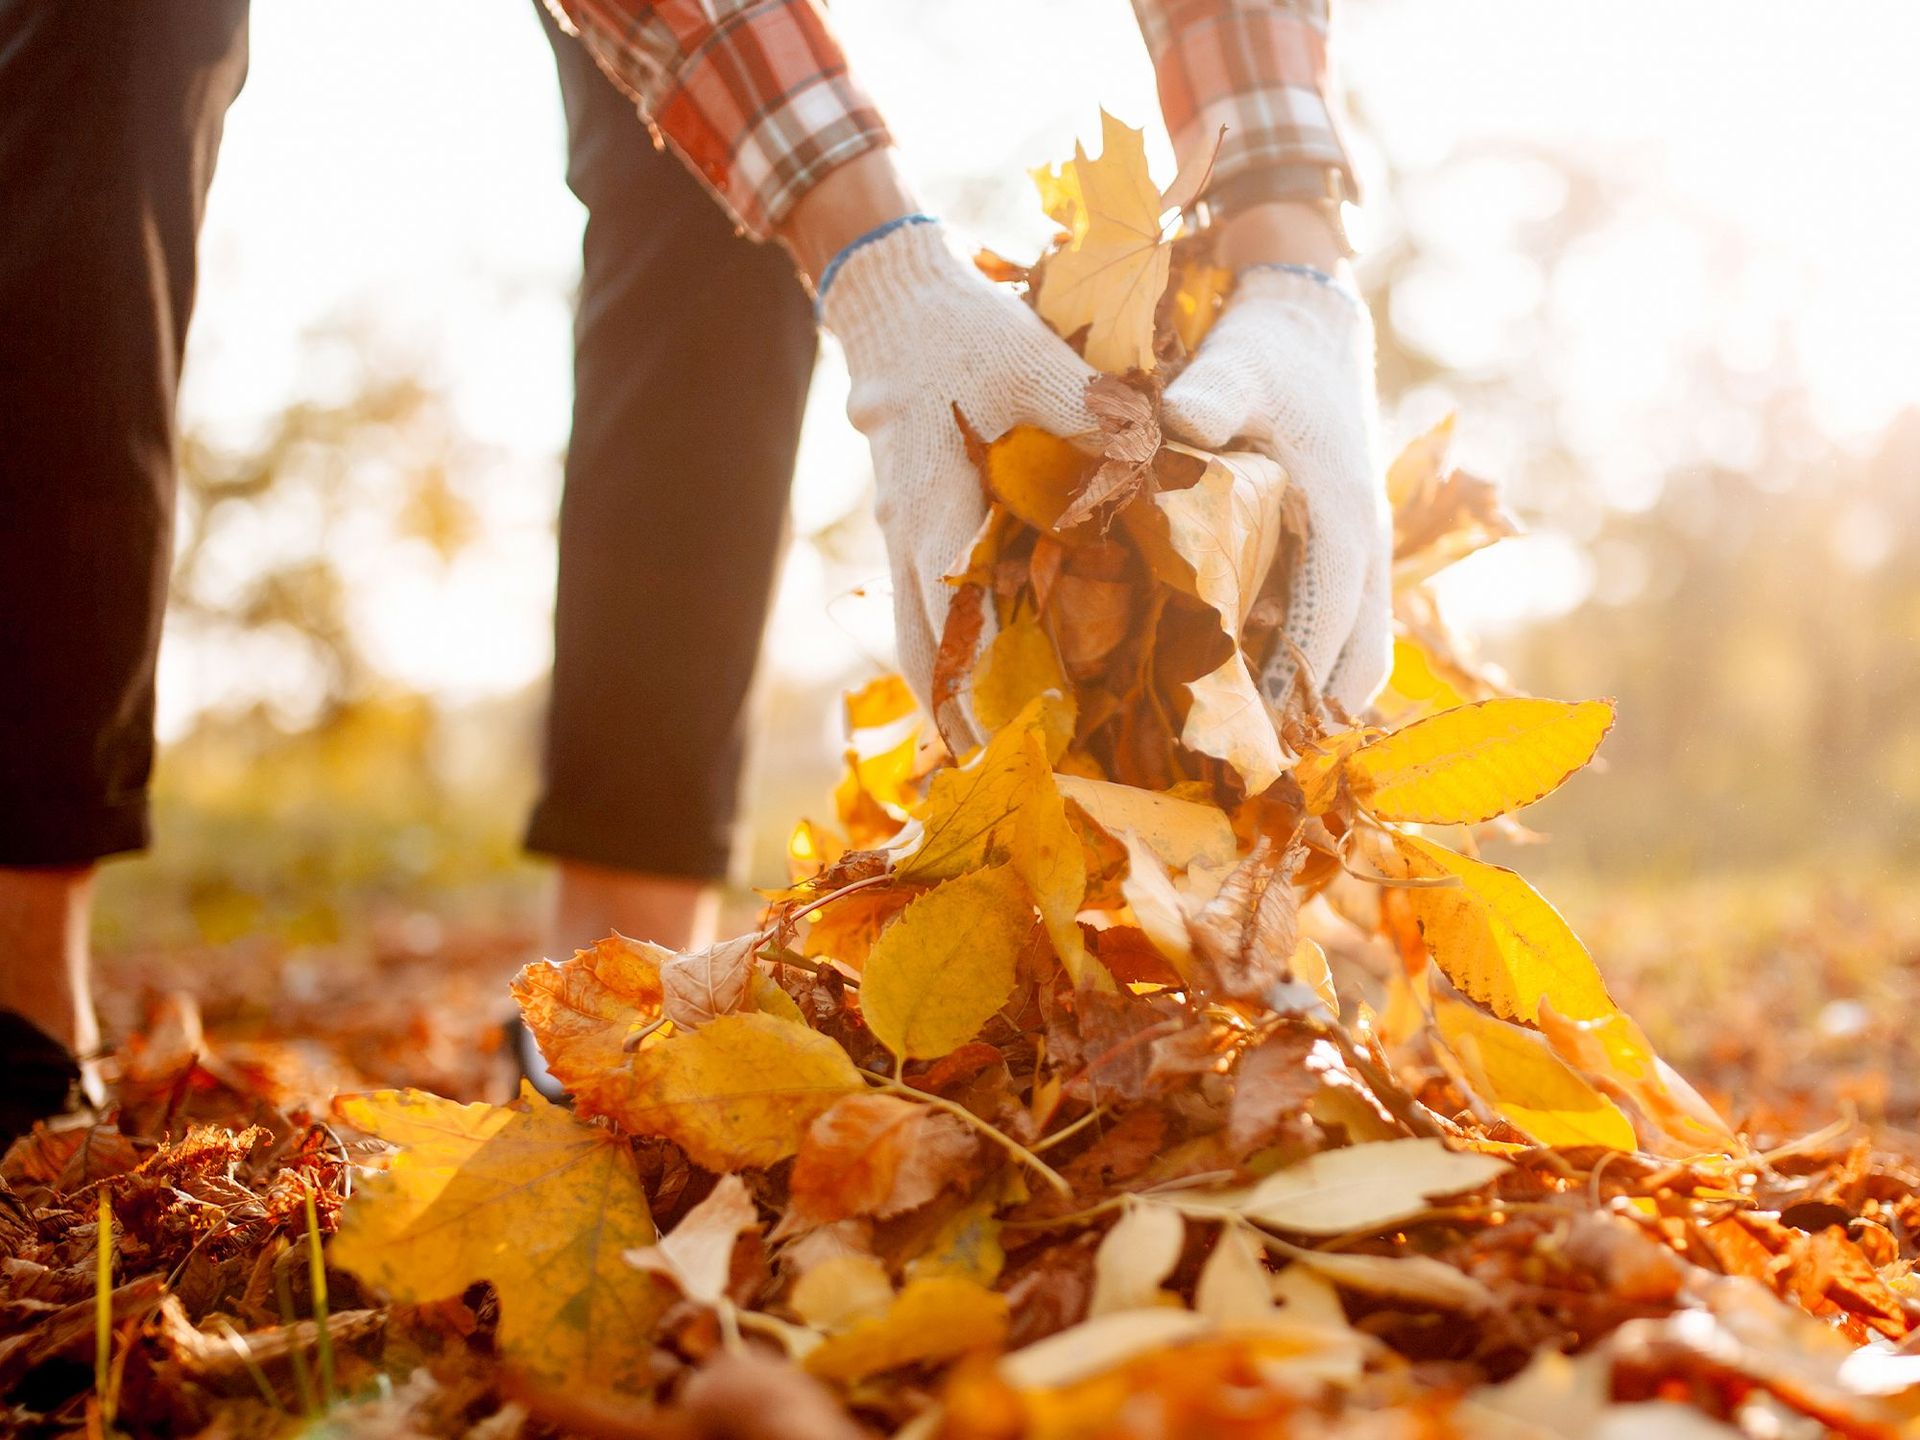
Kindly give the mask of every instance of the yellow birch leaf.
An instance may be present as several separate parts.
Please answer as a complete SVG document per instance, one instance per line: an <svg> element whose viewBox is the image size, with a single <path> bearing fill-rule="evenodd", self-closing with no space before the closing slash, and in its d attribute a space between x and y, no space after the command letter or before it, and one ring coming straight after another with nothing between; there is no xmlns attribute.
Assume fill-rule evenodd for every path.
<svg viewBox="0 0 1920 1440"><path fill-rule="evenodd" d="M1187 685L1193 700L1181 732L1181 743L1190 750L1223 760L1237 773L1248 795L1261 793L1277 779L1293 758L1281 741L1276 724L1247 667L1244 656L1237 650L1213 671Z"/></svg>
<svg viewBox="0 0 1920 1440"><path fill-rule="evenodd" d="M1392 667L1387 686L1387 695L1405 701L1404 709L1435 713L1468 703L1468 697L1438 670L1426 650L1418 641L1403 637L1395 637Z"/></svg>
<svg viewBox="0 0 1920 1440"><path fill-rule="evenodd" d="M799 1025L805 1025L805 1019L796 1002L772 977L764 972L757 972L752 987L753 1010Z"/></svg>
<svg viewBox="0 0 1920 1440"><path fill-rule="evenodd" d="M1740 1153L1745 1144L1692 1086L1659 1057L1638 1024L1622 1011L1579 1021L1559 1014L1551 1003L1542 1003L1538 1022L1555 1052L1569 1064L1628 1095L1644 1117L1668 1135L1694 1150Z"/></svg>
<svg viewBox="0 0 1920 1440"><path fill-rule="evenodd" d="M864 1089L860 1074L842 1048L829 1037L772 1015L745 1013L724 1016L635 1055L624 1089L608 1112L631 1132L663 1136L679 1144L698 1165L716 1171L768 1166L797 1152L810 1123L843 1095Z"/></svg>
<svg viewBox="0 0 1920 1440"><path fill-rule="evenodd" d="M1072 730L1064 704L1057 697L1045 696L1035 699L1017 719L993 737L968 765L943 769L934 776L919 814L923 833L916 847L896 868L896 877L906 883L929 883L1007 860L1016 821L1029 796L1039 787L1053 788L1050 764L1044 763L1036 770L1027 737L1036 730L1046 738L1048 754L1057 735Z"/></svg>
<svg viewBox="0 0 1920 1440"><path fill-rule="evenodd" d="M1632 1125L1621 1109L1564 1064L1541 1036L1488 1016L1473 1007L1438 996L1435 1005L1435 1022L1440 1038L1459 1063L1472 1089L1510 1123L1542 1145L1554 1147L1600 1146L1630 1154L1639 1148Z"/></svg>
<svg viewBox="0 0 1920 1440"><path fill-rule="evenodd" d="M989 736L1015 721L1030 702L1049 691L1067 693L1068 687L1053 640L1033 613L1025 613L999 629L975 673L971 694L974 716Z"/></svg>
<svg viewBox="0 0 1920 1440"><path fill-rule="evenodd" d="M1000 1238L1002 1223L997 1216L998 1202L987 1192L988 1198L978 1199L953 1213L905 1268L905 1277L908 1281L942 1275L959 1276L990 1287L1003 1271L1006 1255Z"/></svg>
<svg viewBox="0 0 1920 1440"><path fill-rule="evenodd" d="M980 460L984 480L992 496L1018 519L1067 545L1087 543L1092 537L1071 532L1055 535L1055 526L1100 462L1100 457L1081 450L1067 440L1030 425L1020 425L988 443ZM980 583L990 583L990 576L980 575L979 557L973 557L963 572ZM994 534L986 535L987 543L993 544Z"/></svg>
<svg viewBox="0 0 1920 1440"><path fill-rule="evenodd" d="M1010 863L1039 909L1057 954L1077 983L1110 984L1105 971L1088 966L1084 942L1075 919L1086 888L1085 850L1065 813L1052 773L1053 744L1064 741L1063 723L1071 724L1059 697L1049 694L1033 699L1016 719L994 736L970 765L936 774L922 812L923 835L920 844L895 871L898 878L911 884L950 878L1001 863Z"/></svg>
<svg viewBox="0 0 1920 1440"><path fill-rule="evenodd" d="M1425 824L1476 824L1536 802L1589 762L1613 723L1614 707L1607 701L1568 702L1529 698L1498 698L1460 706L1415 722L1360 747L1347 758L1344 769L1349 788L1359 803L1378 819Z"/></svg>
<svg viewBox="0 0 1920 1440"><path fill-rule="evenodd" d="M1410 888L1403 892L1437 966L1458 989L1502 1017L1537 1026L1543 1000L1560 1015L1578 1020L1597 1019L1618 1011L1590 954L1557 911L1513 871L1477 861L1421 838L1394 832L1390 856L1413 878L1458 878L1458 886Z"/></svg>
<svg viewBox="0 0 1920 1440"><path fill-rule="evenodd" d="M1033 172L1047 213L1071 233L1065 245L1048 259L1038 281L1037 310L1059 335L1070 336L1089 326L1084 358L1096 368L1111 373L1153 368L1154 313L1169 276L1170 250L1162 239L1163 200L1148 171L1141 131L1125 125L1102 110L1102 155L1091 160L1077 143L1074 159L1053 172Z"/></svg>
<svg viewBox="0 0 1920 1440"><path fill-rule="evenodd" d="M866 961L861 984L861 1010L870 1029L897 1057L930 1059L944 1056L970 1040L1007 999L1015 981L1017 956L1034 921L1033 908L1024 885L1010 867L1002 866L948 880L915 901L879 937Z"/></svg>
<svg viewBox="0 0 1920 1440"><path fill-rule="evenodd" d="M660 1019L664 1000L660 963L673 952L615 934L557 964L541 963L525 966L512 981L512 993L551 1073L572 1097L576 1110L583 1115L605 1114L611 1092L620 1088L630 1056L625 1047L630 1036Z"/></svg>
<svg viewBox="0 0 1920 1440"><path fill-rule="evenodd" d="M1191 1214L1212 1217L1235 1215L1275 1228L1304 1234L1329 1235L1383 1229L1424 1213L1436 1199L1482 1186L1509 1169L1506 1161L1486 1155L1449 1151L1438 1139L1418 1138L1371 1142L1325 1151L1273 1173L1249 1187L1229 1191L1170 1193L1166 1202Z"/></svg>
<svg viewBox="0 0 1920 1440"><path fill-rule="evenodd" d="M1182 265L1176 285L1173 303L1173 323L1176 333L1189 355L1195 351L1218 316L1226 294L1232 287L1234 277L1231 271L1203 260L1189 260Z"/></svg>
<svg viewBox="0 0 1920 1440"><path fill-rule="evenodd" d="M653 1327L671 1294L626 1262L624 1253L656 1239L645 1196L626 1140L528 1092L515 1106L462 1105L416 1090L339 1096L335 1110L351 1126L403 1147L385 1171L364 1180L346 1207L340 1231L328 1246L329 1260L408 1303L453 1297L480 1280L491 1281L500 1299L499 1345L509 1362L553 1385L581 1382L639 1390L654 1382L649 1362Z"/></svg>
<svg viewBox="0 0 1920 1440"><path fill-rule="evenodd" d="M1077 806L1100 828L1117 839L1129 831L1171 869L1184 870L1196 862L1217 866L1230 864L1238 859L1238 845L1228 816L1215 806L1108 781L1056 774L1055 783L1062 797Z"/></svg>
<svg viewBox="0 0 1920 1440"><path fill-rule="evenodd" d="M879 676L844 696L846 726L849 732L892 725L917 714L917 702L904 678L894 672Z"/></svg>
<svg viewBox="0 0 1920 1440"><path fill-rule="evenodd" d="M883 1264L872 1255L848 1254L833 1257L811 1267L793 1284L788 1303L806 1324L823 1331L843 1330L861 1322L884 1315L896 1294Z"/></svg>
<svg viewBox="0 0 1920 1440"><path fill-rule="evenodd" d="M1008 1327L1006 1298L958 1275L937 1275L908 1282L882 1315L858 1321L809 1352L802 1363L810 1374L848 1384L904 1365L947 1361L973 1350L994 1349L1003 1342Z"/></svg>

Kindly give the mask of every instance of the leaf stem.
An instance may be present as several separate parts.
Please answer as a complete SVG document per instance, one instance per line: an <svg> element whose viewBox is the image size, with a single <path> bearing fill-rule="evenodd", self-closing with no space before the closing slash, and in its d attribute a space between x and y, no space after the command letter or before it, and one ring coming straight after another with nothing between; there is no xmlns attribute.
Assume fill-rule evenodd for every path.
<svg viewBox="0 0 1920 1440"><path fill-rule="evenodd" d="M1070 1138L1081 1130L1104 1116L1107 1112L1104 1105L1095 1105L1088 1113L1058 1130L1041 1138L1032 1148L1035 1154L1042 1153Z"/></svg>
<svg viewBox="0 0 1920 1440"><path fill-rule="evenodd" d="M115 1410L111 1384L112 1334L112 1310L113 1218L108 1187L103 1184L98 1193L96 1242L95 1373L96 1397L103 1428L110 1431Z"/></svg>
<svg viewBox="0 0 1920 1440"><path fill-rule="evenodd" d="M1072 1195L1072 1187L1058 1172L1041 1160L1037 1154L965 1107L944 1097L917 1089L897 1079L888 1079L863 1072L867 1080L880 1090L924 1103L953 1115L974 1128L1038 1174L1059 1194L1066 1196Z"/></svg>
<svg viewBox="0 0 1920 1440"><path fill-rule="evenodd" d="M304 1185L303 1194L309 1251L310 1309L316 1328L316 1338L323 1402L329 1409L337 1400L334 1359L329 1321L329 1304L321 1235L312 1185Z"/></svg>

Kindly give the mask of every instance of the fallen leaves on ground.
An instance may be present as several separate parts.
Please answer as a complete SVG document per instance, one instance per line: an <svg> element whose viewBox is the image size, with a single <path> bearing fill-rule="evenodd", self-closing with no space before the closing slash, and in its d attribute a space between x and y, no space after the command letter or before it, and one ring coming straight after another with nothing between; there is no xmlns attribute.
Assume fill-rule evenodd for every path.
<svg viewBox="0 0 1920 1440"><path fill-rule="evenodd" d="M1288 560L1309 537L1278 466L1163 443L1154 366L1176 364L1220 285L1187 244L1174 305L1160 303L1174 255L1136 137L1108 120L1105 150L1041 181L1067 240L1031 271L1040 310L1102 366L1103 457L1030 429L967 441L992 504L954 574L962 625L998 624L981 673L944 644L938 692L971 696L986 743L941 763L895 680L848 697L849 768L827 823L795 830L790 878L751 933L687 955L614 935L518 979L523 1018L578 1107L469 1105L392 1090L340 1100L351 1147L314 1117L238 1123L245 1089L216 1077L191 1026L128 1057L117 1125L35 1133L0 1164L0 1391L33 1424L223 1433L275 1427L296 1408L339 1427L407 1433L992 1437L1442 1434L1912 1434L1918 1418L1915 1170L1907 1163L1821 1138L1757 1150L1663 1063L1561 914L1520 875L1479 858L1479 831L1565 782L1601 745L1611 705L1516 698L1462 657L1420 582L1507 528L1484 482L1445 471L1445 425L1395 462L1397 677L1379 713L1328 714L1305 685L1272 704L1251 684L1277 635ZM85 1367L105 1333L99 1386Z"/></svg>

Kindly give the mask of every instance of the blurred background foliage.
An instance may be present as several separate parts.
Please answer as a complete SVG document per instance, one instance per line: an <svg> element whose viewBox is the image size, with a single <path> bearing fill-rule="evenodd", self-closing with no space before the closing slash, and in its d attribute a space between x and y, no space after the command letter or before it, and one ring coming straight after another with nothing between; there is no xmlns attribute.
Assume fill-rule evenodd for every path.
<svg viewBox="0 0 1920 1440"><path fill-rule="evenodd" d="M1833 439L1785 337L1715 322L1717 301L1757 259L1722 223L1670 191L1658 171L1561 146L1512 140L1429 155L1378 149L1365 287L1378 324L1383 412L1397 441L1457 406L1470 467L1494 466L1531 538L1522 567L1469 576L1479 611L1510 574L1535 598L1485 639L1485 651L1527 691L1570 698L1617 695L1622 716L1599 771L1527 815L1554 843L1513 859L1553 891L1558 876L1577 924L1625 925L1609 896L1656 894L1661 886L1796 876L1811 896L1856 881L1904 906L1920 833L1920 399L1869 442ZM170 645L217 657L235 683L179 727L159 767L156 852L108 871L101 922L107 946L230 945L251 934L324 947L376 916L446 914L526 930L541 878L517 847L538 761L539 686L504 695L424 694L400 681L370 642L360 577L401 557L489 581L482 494L500 455L466 428L429 366L396 357L359 316L308 337L309 378L270 422L238 437L201 428L188 436ZM1569 303L1621 235L1654 234L1698 283L1703 322L1657 356L1615 346L1605 359L1642 401L1631 433L1595 424L1585 396L1589 310ZM833 697L861 668L786 670L775 659L766 676L742 879L773 884L793 819L823 809L837 766ZM857 504L800 535L830 594L851 590L879 570L870 524ZM1024 157L949 189L962 223L1019 206ZM1364 74L1354 106L1362 135L1373 135Z"/></svg>

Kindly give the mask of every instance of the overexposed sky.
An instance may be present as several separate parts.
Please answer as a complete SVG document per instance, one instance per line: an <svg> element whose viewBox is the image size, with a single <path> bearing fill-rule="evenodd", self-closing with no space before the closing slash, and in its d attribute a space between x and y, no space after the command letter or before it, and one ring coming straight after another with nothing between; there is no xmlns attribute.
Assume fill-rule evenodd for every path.
<svg viewBox="0 0 1920 1440"><path fill-rule="evenodd" d="M1410 289L1408 324L1469 373L1549 302L1566 342L1537 363L1581 403L1558 421L1622 504L1665 459L1659 419L1670 362L1704 333L1726 348L1765 350L1782 326L1810 377L1819 414L1841 443L1863 443L1899 406L1920 401L1920 268L1909 258L1920 223L1919 7L1849 0L1813 7L1784 0L1619 0L1605 7L1544 6L1519 0L1361 0L1344 11L1340 68L1359 81L1376 142L1408 167L1460 152L1547 143L1625 167L1738 237L1751 256L1734 284L1673 215L1626 213L1591 252L1569 257L1551 299L1504 252L1503 237L1554 194L1515 184L1512 169L1383 199L1363 236L1401 215L1435 251L1434 268ZM566 298L576 272L580 213L561 180L565 144L551 60L529 0L334 0L325 6L255 5L252 74L230 118L204 235L202 284L183 403L186 421L236 440L311 385L301 335L344 316L448 386L463 424L498 455L474 483L486 526L481 543L449 569L418 557L364 554L345 559L375 661L394 674L457 698L510 690L546 665L556 453L565 442L570 358ZM1046 232L1023 175L1096 131L1100 104L1136 124L1154 118L1151 75L1123 0L836 0L831 13L933 207L1009 254L1030 252ZM851 582L803 542L786 572L773 642L782 663L803 674L826 675L884 646L884 605L833 601ZM829 354L816 383L796 491L796 528L804 537L864 503L865 448L841 418L845 379ZM1578 557L1551 534L1457 588L1471 618L1488 623L1578 599ZM163 728L175 732L200 706L247 694L254 680L208 649L172 642L163 657ZM1465 457L1498 474L1504 446L1465 415ZM1400 440L1426 413L1389 418Z"/></svg>

